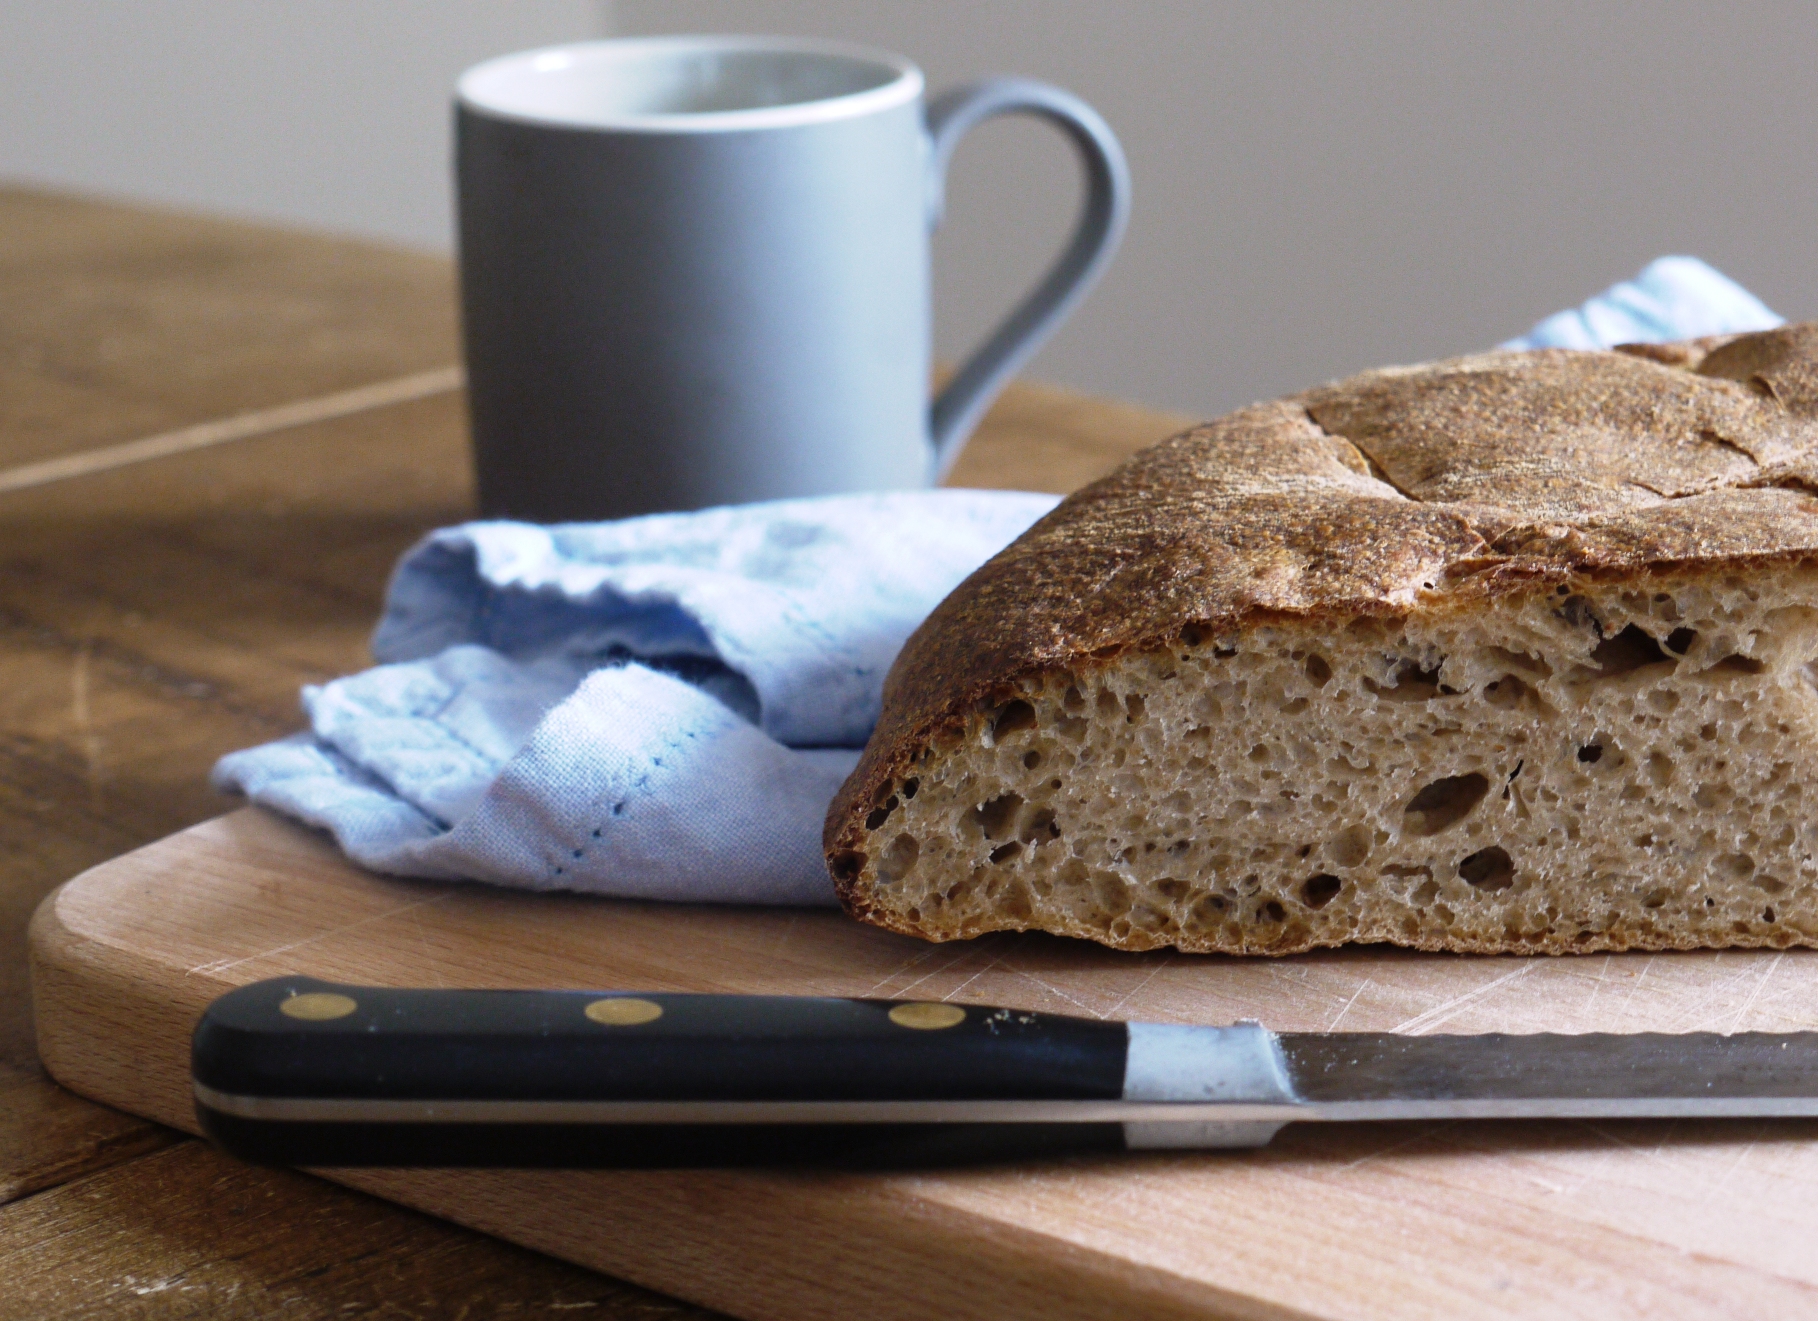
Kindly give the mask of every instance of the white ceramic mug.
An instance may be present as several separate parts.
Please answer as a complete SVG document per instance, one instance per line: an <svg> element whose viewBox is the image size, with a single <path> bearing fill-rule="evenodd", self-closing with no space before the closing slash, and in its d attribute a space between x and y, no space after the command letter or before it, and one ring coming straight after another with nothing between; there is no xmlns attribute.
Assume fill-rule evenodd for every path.
<svg viewBox="0 0 1818 1321"><path fill-rule="evenodd" d="M958 87L924 108L921 71L898 55L822 42L704 35L592 42L509 55L471 68L458 82L457 123L461 276L471 408L482 512L545 520L599 518L769 498L929 485L945 470L998 390L1047 337L1111 259L1129 212L1128 172L1114 135L1092 108L1058 88L1014 78ZM985 117L1016 112L1039 114L1066 130L1087 167L1087 203L1071 243L1043 279L930 404L930 230L940 219L944 168L961 135Z"/></svg>

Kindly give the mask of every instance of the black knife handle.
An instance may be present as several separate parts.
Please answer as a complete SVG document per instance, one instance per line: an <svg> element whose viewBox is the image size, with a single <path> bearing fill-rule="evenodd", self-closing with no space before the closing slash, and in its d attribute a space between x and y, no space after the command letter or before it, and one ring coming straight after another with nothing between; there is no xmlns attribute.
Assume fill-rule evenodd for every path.
<svg viewBox="0 0 1818 1321"><path fill-rule="evenodd" d="M521 1122L455 1122L436 1102L715 1102L1106 1101L1123 1095L1128 1035L1125 1024L975 1006L889 1000L607 992L390 989L343 986L292 976L241 987L210 1004L193 1035L192 1070L203 1129L229 1149L254 1159L316 1165L705 1165L801 1162L914 1164L1122 1145L1119 1124ZM304 1103L336 1102L327 1120Z"/></svg>
<svg viewBox="0 0 1818 1321"><path fill-rule="evenodd" d="M339 986L303 978L281 978L241 987L209 1005L194 1034L192 1064L195 1080L216 1092L261 1097L506 1100L803 1100L1116 1099L1122 1095L1128 1038L1125 1024L954 1004L831 998L560 991L387 989Z"/></svg>

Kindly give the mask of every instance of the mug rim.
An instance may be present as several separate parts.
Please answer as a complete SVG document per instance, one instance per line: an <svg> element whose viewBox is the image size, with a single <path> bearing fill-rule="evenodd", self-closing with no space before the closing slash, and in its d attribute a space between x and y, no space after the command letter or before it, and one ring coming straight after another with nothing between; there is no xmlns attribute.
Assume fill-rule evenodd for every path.
<svg viewBox="0 0 1818 1321"><path fill-rule="evenodd" d="M555 44L493 57L469 67L456 79L456 102L467 111L498 120L584 131L671 133L736 131L798 127L859 117L915 101L925 89L921 68L905 57L877 48L852 43L804 38L718 34L679 34L598 39ZM561 66L551 62L609 49L686 52L781 52L841 58L894 70L896 76L881 85L856 92L786 104L731 110L593 115L586 117L544 113L503 105L480 90L482 83L502 75L533 74Z"/></svg>

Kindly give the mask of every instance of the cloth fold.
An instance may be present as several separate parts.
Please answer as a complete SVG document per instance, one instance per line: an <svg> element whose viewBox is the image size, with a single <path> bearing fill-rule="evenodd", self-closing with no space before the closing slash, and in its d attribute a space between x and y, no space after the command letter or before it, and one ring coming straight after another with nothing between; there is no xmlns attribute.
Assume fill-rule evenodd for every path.
<svg viewBox="0 0 1818 1321"><path fill-rule="evenodd" d="M1052 495L943 490L784 501L555 528L487 521L435 531L406 554L394 573L372 647L378 667L302 691L307 731L221 759L214 783L330 832L353 861L386 873L651 899L798 904L834 901L818 844L823 814L878 717L884 676L905 639L944 595L1058 503ZM1504 346L1589 348L1769 328L1781 320L1741 287L1695 258L1669 257Z"/></svg>
<svg viewBox="0 0 1818 1321"><path fill-rule="evenodd" d="M221 759L214 782L332 833L355 862L386 873L654 898L807 904L833 902L819 846L820 820L878 717L884 674L908 635L946 593L1058 502L1052 494L943 490L784 501L576 526L480 522L434 532L406 554L394 573L373 645L379 667L303 691L308 732Z"/></svg>
<svg viewBox="0 0 1818 1321"><path fill-rule="evenodd" d="M1574 309L1559 312L1540 321L1525 335L1498 346L1511 349L1559 348L1602 349L1625 343L1656 342L1771 329L1784 322L1752 293L1694 256L1665 256L1652 261L1634 280L1618 283Z"/></svg>

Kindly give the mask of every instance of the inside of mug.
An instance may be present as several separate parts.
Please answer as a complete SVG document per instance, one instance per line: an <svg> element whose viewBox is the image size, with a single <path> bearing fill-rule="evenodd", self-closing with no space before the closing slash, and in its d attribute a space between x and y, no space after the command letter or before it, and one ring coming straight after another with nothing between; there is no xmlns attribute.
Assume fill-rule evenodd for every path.
<svg viewBox="0 0 1818 1321"><path fill-rule="evenodd" d="M855 53L823 49L733 43L720 39L675 38L589 43L504 57L475 67L460 79L460 97L475 108L506 116L597 127L634 126L641 121L745 114L809 106L887 89L910 78L914 68Z"/></svg>

